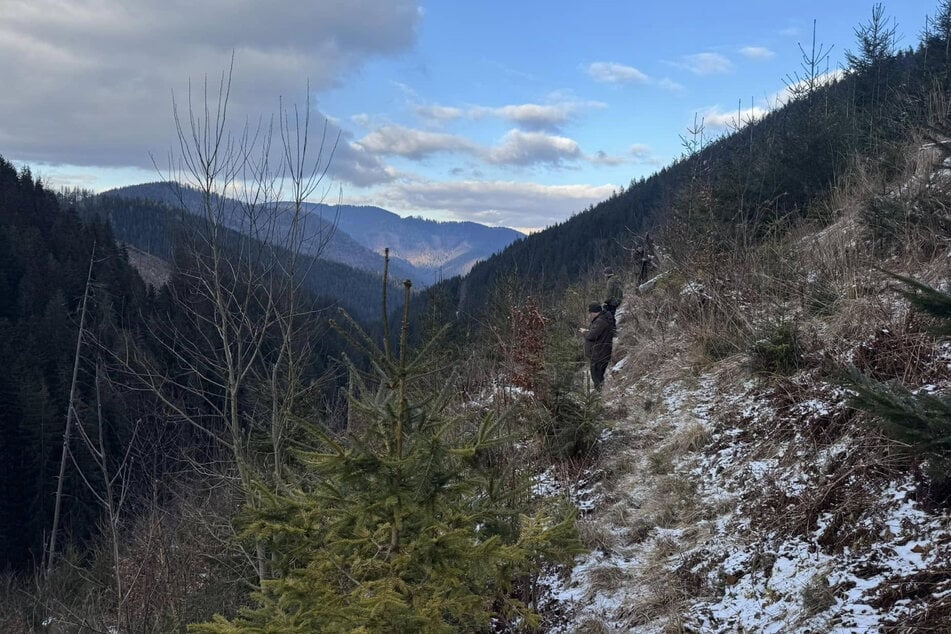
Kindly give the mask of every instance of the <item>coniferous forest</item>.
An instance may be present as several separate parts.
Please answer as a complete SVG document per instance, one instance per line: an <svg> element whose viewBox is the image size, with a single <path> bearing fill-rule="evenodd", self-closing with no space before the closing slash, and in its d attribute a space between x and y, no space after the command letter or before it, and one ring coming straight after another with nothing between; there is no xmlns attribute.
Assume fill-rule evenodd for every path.
<svg viewBox="0 0 951 634"><path fill-rule="evenodd" d="M700 121L683 135L683 157L557 225L519 240L460 275L419 290L385 254L382 276L325 259L326 235L308 236L302 218L329 165L301 150L307 130L279 111L284 148L276 168L267 143L244 130L245 147L193 145L180 126L178 142L201 158L175 175L188 193L162 201L53 190L0 157L0 558L7 596L0 601L0 628L13 632L416 632L749 631L772 624L731 602L731 613L698 607L755 595L762 606L795 602L795 631L820 631L857 604L878 609L880 631L900 631L905 621L932 632L951 622L951 577L947 571L948 447L947 257L950 234L946 164L951 153L951 2L942 1L915 46L899 50L880 4L859 27L843 72L827 74L823 46L803 47L801 67L788 77L789 101L712 139ZM589 301L601 301L603 266L613 266L626 281L612 366L604 392L592 388L577 331ZM883 499L914 500L922 529L914 537L921 568L913 573L872 558L856 563L856 579L882 578L862 597L834 565L906 529L875 516ZM768 580L781 574L785 530L825 566L787 596ZM222 130L228 79L189 115L198 129ZM131 248L162 262L161 282L146 283L132 263ZM731 539L749 530L757 554L720 550ZM287 189L275 195L271 168L285 175ZM749 449L745 471L724 461ZM757 492L724 497L759 477ZM688 428L672 414L705 418ZM728 525L734 508L748 515Z"/></svg>
<svg viewBox="0 0 951 634"><path fill-rule="evenodd" d="M94 284L90 285L86 331L107 347L126 335L134 336L143 326L142 318L153 311L156 299L128 263L108 224L83 222L74 210L61 209L56 196L24 170L19 173L6 161L0 163L0 256L2 275L0 322L4 370L2 374L2 469L2 532L0 538L5 566L24 571L42 560L44 537L49 535L53 498L61 452L67 401L74 365L79 310L86 288L87 276L91 263L95 271ZM95 533L100 509L72 468L65 486L72 502L63 519L64 530L81 542ZM131 394L106 390L103 395L104 443L120 456L133 432L126 408L137 398ZM77 401L85 419L96 403L94 392L95 359L84 355L78 368ZM77 452L76 461L92 473L89 457Z"/></svg>

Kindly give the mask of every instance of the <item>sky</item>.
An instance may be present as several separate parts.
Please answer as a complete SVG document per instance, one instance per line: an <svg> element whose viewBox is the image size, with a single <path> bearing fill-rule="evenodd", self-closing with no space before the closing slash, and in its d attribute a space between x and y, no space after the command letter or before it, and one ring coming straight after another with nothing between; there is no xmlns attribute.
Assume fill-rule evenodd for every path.
<svg viewBox="0 0 951 634"><path fill-rule="evenodd" d="M185 116L190 93L197 104L205 81L214 88L231 66L228 124L238 133L248 122L268 121L279 112L308 109L318 134L327 121L328 147L337 140L327 178L313 196L327 201L377 205L398 213L442 220L465 220L532 231L557 223L678 159L698 122L708 140L781 104L787 88L803 75L801 47L811 49L815 23L816 44L829 52L828 71L840 71L846 50L855 50L855 28L869 21L874 3L854 0L671 1L443 0L0 0L0 156L38 175L50 188L75 187L97 191L164 178L177 147L173 102ZM902 48L913 47L939 0L894 0L882 3Z"/></svg>

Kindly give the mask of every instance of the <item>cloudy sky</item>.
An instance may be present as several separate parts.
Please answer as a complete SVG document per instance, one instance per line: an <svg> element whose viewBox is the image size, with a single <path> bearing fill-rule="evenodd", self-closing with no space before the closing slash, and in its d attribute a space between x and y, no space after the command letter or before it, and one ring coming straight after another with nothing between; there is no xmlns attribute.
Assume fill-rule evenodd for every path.
<svg viewBox="0 0 951 634"><path fill-rule="evenodd" d="M864 0L724 1L679 0L666 2L530 0L307 0L0 0L0 156L29 167L52 187L75 186L97 190L159 179L152 160L162 167L176 142L172 103L187 104L189 87L197 93L207 77L214 86L234 58L229 120L236 128L276 113L281 106L306 105L308 86L314 121L329 121L331 137L340 134L331 169L333 200L381 206L401 214L532 229L558 222L676 159L683 151L681 138L696 120L702 120L707 137L722 133L733 121L774 108L787 85L801 72L799 44L809 49L815 19L818 42L831 49L829 70L834 71L855 41L853 28L869 20L873 2ZM913 46L938 0L885 1L885 14L896 22L900 46Z"/></svg>

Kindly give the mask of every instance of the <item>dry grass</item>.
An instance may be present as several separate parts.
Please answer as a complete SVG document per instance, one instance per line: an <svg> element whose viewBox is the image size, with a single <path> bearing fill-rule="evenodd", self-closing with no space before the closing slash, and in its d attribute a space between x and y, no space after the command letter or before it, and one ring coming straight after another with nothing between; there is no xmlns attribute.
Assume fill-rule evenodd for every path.
<svg viewBox="0 0 951 634"><path fill-rule="evenodd" d="M934 381L947 375L945 365L937 361L937 354L934 337L928 332L922 320L913 313L908 313L899 321L888 324L879 328L856 348L853 355L853 363L858 370L875 379L885 381L898 378L905 385L918 386Z"/></svg>
<svg viewBox="0 0 951 634"><path fill-rule="evenodd" d="M697 496L694 485L685 476L674 474L658 478L649 499L645 501L644 508L650 512L654 521L659 527L672 528L695 521L699 517Z"/></svg>
<svg viewBox="0 0 951 634"><path fill-rule="evenodd" d="M628 631L635 631L649 624L655 627L662 622L664 632L682 632L682 617L686 604L692 597L691 591L670 568L668 562L669 558L679 550L679 545L671 539L663 539L654 544L648 564L640 571L641 585L646 591L627 608L623 616L623 622Z"/></svg>
<svg viewBox="0 0 951 634"><path fill-rule="evenodd" d="M884 530L882 490L906 473L910 462L843 403L847 395L831 381L848 361L877 378L898 378L913 386L939 381L934 342L890 288L891 281L873 267L911 274L929 283L951 273L951 259L944 257L951 239L924 222L899 233L887 259L871 254L863 240L863 213L868 201L888 190L880 172L858 165L824 202L824 226L813 220L784 230L757 246L714 255L683 240L670 246L664 277L647 293L627 297L617 350L629 360L624 372L614 377L614 389L653 404L663 401L663 387L675 381L688 388L689 376L715 379L710 391L738 398L735 405L713 402L708 421L671 424L670 412L651 406L643 412L630 405L622 451L604 450L601 460L611 504L598 517L625 532L597 528L592 543L608 541L601 533L638 548L645 561L634 584L640 592L620 621L631 631L667 622L669 632L683 631L683 615L690 600L724 592L716 580L717 558L700 544L713 537L700 528L688 534L686 527L703 527L707 518L731 513L750 518L749 539L803 537L828 555L868 550ZM764 374L737 391L749 377L749 360L763 327L795 323L803 349L788 375ZM925 206L933 217L940 216L951 190L926 189L936 158L913 149L898 180L912 184L896 194L902 205ZM719 482L738 487L744 497L705 506L690 475L685 457L702 452L722 469ZM831 608L839 590L819 574L802 588L803 615L817 615ZM922 623L937 623L927 612L951 616L951 602L933 600L917 614ZM772 568L768 553L748 565L765 574ZM917 580L894 580L896 601ZM743 467L754 459L760 464L744 478ZM677 563L671 560L682 552L692 553ZM712 457L725 449L723 464ZM626 490L636 488L638 505ZM741 543L744 535L729 535ZM620 581L607 572L611 584Z"/></svg>
<svg viewBox="0 0 951 634"><path fill-rule="evenodd" d="M612 563L608 563L590 571L589 576L589 591L596 595L606 592L612 592L618 589L630 579L629 573L619 566Z"/></svg>
<svg viewBox="0 0 951 634"><path fill-rule="evenodd" d="M710 431L702 424L698 422L693 422L680 430L671 440L670 446L671 450L678 454L684 454L688 452L695 452L699 451L708 445L711 439Z"/></svg>
<svg viewBox="0 0 951 634"><path fill-rule="evenodd" d="M585 547L591 551L598 551L608 553L614 551L617 545L615 536L606 524L602 521L590 519L580 519L576 524L579 539Z"/></svg>
<svg viewBox="0 0 951 634"><path fill-rule="evenodd" d="M835 602L835 590L829 583L828 577L824 574L817 574L804 586L801 592L802 604L804 613L808 618L824 611L831 607Z"/></svg>
<svg viewBox="0 0 951 634"><path fill-rule="evenodd" d="M830 554L863 548L876 538L880 527L876 519L876 510L881 500L880 490L900 474L899 468L906 459L882 450L875 434L868 434L873 443L865 444L862 438L856 438L845 453L822 466L822 470L814 473L809 484L793 495L788 495L786 484L780 479L772 480L750 500L748 511L754 530L781 535L812 537L822 522L823 530L813 539L817 547Z"/></svg>
<svg viewBox="0 0 951 634"><path fill-rule="evenodd" d="M911 600L918 599L919 603L911 613L899 619L891 620L885 623L882 631L888 634L908 634L943 633L948 631L948 625L951 621L951 582L951 568L946 567L941 569L928 571L903 578L891 580L880 593L877 600L883 607L899 600Z"/></svg>
<svg viewBox="0 0 951 634"><path fill-rule="evenodd" d="M653 475L667 475L671 473L674 467L673 460L673 453L670 446L666 446L658 450L648 454L648 472Z"/></svg>
<svg viewBox="0 0 951 634"><path fill-rule="evenodd" d="M613 634L614 630L603 621L603 620L592 617L584 618L579 625L579 631L591 634Z"/></svg>

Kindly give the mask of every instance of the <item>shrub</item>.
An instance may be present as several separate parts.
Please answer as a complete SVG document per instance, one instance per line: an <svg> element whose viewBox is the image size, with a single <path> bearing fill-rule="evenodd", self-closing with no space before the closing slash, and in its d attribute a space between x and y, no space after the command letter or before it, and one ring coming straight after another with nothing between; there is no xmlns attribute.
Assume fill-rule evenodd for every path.
<svg viewBox="0 0 951 634"><path fill-rule="evenodd" d="M538 431L545 452L552 460L562 460L580 457L591 456L601 431L600 422L603 418L603 407L596 392L581 394L564 386L553 386L543 403L548 415L541 419Z"/></svg>
<svg viewBox="0 0 951 634"><path fill-rule="evenodd" d="M754 342L750 352L751 369L755 372L763 374L790 374L803 367L803 350L798 329L793 323L783 321L769 328Z"/></svg>
<svg viewBox="0 0 951 634"><path fill-rule="evenodd" d="M499 480L492 465L481 459L487 451L512 441L499 435L500 420L490 413L473 430L471 422L453 415L449 409L453 380L446 381L439 395L416 389L429 370L428 349L411 358L407 350L408 314L404 313L399 353L380 349L354 324L355 338L375 361L370 380L351 367L351 376L359 388L351 392L351 407L360 411L366 426L348 438L335 438L316 426L310 427L315 447L296 452L303 468L295 485L284 492L259 491L265 504L247 513L245 535L270 546L276 576L252 595L256 604L231 621L217 615L213 622L192 626L194 632L229 634L362 631L367 632L445 632L489 630L493 621L519 621L531 628L540 622L521 583L536 576L544 566L569 559L580 550L572 514L539 512L530 516L513 501L511 493L490 486ZM498 527L514 523L515 529L505 534Z"/></svg>
<svg viewBox="0 0 951 634"><path fill-rule="evenodd" d="M702 339L701 346L704 357L712 361L719 361L730 357L741 351L736 342L729 338L717 335L712 335Z"/></svg>
<svg viewBox="0 0 951 634"><path fill-rule="evenodd" d="M947 180L940 178L901 195L877 195L870 198L860 210L860 219L865 228L865 237L877 253L908 252L917 251L931 257L944 246L944 241L951 232L951 219L947 202L951 184Z"/></svg>
<svg viewBox="0 0 951 634"><path fill-rule="evenodd" d="M888 251L896 245L909 222L913 222L911 206L896 196L878 195L870 198L860 209L860 219L865 227L865 237L872 243L873 249L877 252Z"/></svg>
<svg viewBox="0 0 951 634"><path fill-rule="evenodd" d="M829 316L834 314L836 306L840 298L839 292L837 291L833 281L826 276L821 276L813 283L809 285L805 293L804 302L804 307L812 316Z"/></svg>
<svg viewBox="0 0 951 634"><path fill-rule="evenodd" d="M804 612L809 616L813 616L827 610L835 604L835 598L834 589L829 583L827 576L823 574L819 574L812 578L805 586L802 591L802 601Z"/></svg>
<svg viewBox="0 0 951 634"><path fill-rule="evenodd" d="M883 382L869 375L870 369L864 368L864 373L853 367L841 382L853 391L850 406L868 412L874 416L875 425L887 436L899 442L910 452L923 455L927 458L929 474L937 489L947 490L951 475L951 396L944 394L934 394L924 391L914 393L896 380ZM927 286L909 278L894 276L905 284L906 288L900 292L917 308L943 321L937 333L946 335L951 318L951 295Z"/></svg>

